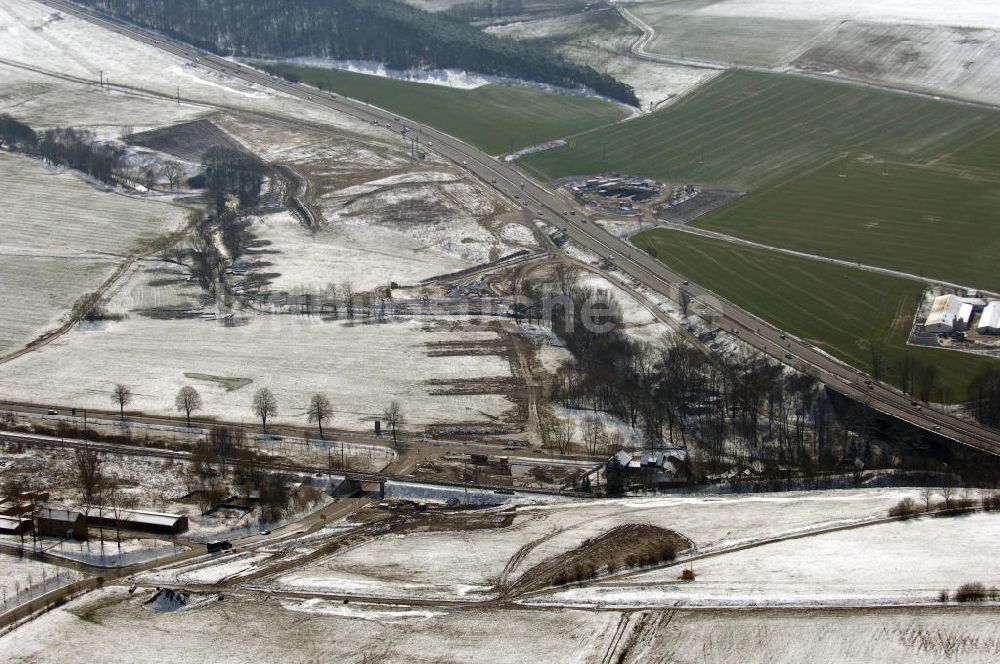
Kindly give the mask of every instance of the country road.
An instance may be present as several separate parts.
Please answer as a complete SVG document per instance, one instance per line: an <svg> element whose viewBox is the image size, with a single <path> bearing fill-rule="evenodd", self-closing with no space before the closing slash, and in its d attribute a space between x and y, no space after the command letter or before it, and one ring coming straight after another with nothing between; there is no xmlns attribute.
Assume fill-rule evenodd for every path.
<svg viewBox="0 0 1000 664"><path fill-rule="evenodd" d="M982 289L897 270L841 259L766 244L723 233L684 224L666 224L660 227L673 231L681 232L752 248L775 252L797 257L851 268L874 273L921 282L931 286L939 286L958 289L971 292L976 291L987 293ZM1000 296L997 292L990 295Z"/></svg>

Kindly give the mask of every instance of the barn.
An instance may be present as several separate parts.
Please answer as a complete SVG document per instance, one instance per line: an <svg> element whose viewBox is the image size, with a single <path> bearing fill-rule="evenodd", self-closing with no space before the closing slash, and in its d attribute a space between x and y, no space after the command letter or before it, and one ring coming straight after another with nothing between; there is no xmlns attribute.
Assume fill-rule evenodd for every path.
<svg viewBox="0 0 1000 664"><path fill-rule="evenodd" d="M64 538L70 538L83 541L88 540L88 527L87 518L80 512L49 508L45 507L38 510L35 517L36 527L38 534Z"/></svg>
<svg viewBox="0 0 1000 664"><path fill-rule="evenodd" d="M989 302L984 309L977 325L977 331L981 334L988 334L993 335L1000 334L1000 301L995 300Z"/></svg>
<svg viewBox="0 0 1000 664"><path fill-rule="evenodd" d="M933 301L930 312L927 317L924 326L926 331L937 334L949 334L953 332L967 330L970 324L973 312L973 305L952 294L937 296Z"/></svg>
<svg viewBox="0 0 1000 664"><path fill-rule="evenodd" d="M90 505L83 508L89 522L93 525L109 528L117 528L164 534L177 534L188 530L188 517L184 515L164 513L133 509L115 510L111 508Z"/></svg>

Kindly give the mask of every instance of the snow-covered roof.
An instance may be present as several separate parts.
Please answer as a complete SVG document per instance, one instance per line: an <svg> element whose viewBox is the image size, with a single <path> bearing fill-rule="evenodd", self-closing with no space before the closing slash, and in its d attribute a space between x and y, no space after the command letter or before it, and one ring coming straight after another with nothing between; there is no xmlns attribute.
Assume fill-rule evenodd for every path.
<svg viewBox="0 0 1000 664"><path fill-rule="evenodd" d="M658 453L643 453L641 456L640 462L642 466L649 466L662 467L666 462L666 456Z"/></svg>
<svg viewBox="0 0 1000 664"><path fill-rule="evenodd" d="M960 320L967 326L971 320L974 308L972 304L963 302L959 308L959 312L956 316L956 321Z"/></svg>
<svg viewBox="0 0 1000 664"><path fill-rule="evenodd" d="M952 330L957 322L968 324L971 318L973 309L972 305L964 302L955 295L949 294L936 297L925 322L926 327L943 326Z"/></svg>
<svg viewBox="0 0 1000 664"><path fill-rule="evenodd" d="M118 513L116 518L113 509L106 506L102 508L97 506L84 506L84 513L88 515L101 516L108 518L115 518L122 522L136 523L161 526L174 526L180 519L185 518L183 515L155 512L142 510L124 510Z"/></svg>
<svg viewBox="0 0 1000 664"><path fill-rule="evenodd" d="M30 520L15 518L17 517L4 516L0 516L0 529L14 529L19 526L22 521L30 521Z"/></svg>
<svg viewBox="0 0 1000 664"><path fill-rule="evenodd" d="M38 512L37 516L40 518L57 521L75 522L79 518L82 516L80 512L70 511L61 509L45 508L41 508Z"/></svg>
<svg viewBox="0 0 1000 664"><path fill-rule="evenodd" d="M981 330L988 329L1000 329L1000 301L993 300L988 303L981 314L977 328Z"/></svg>

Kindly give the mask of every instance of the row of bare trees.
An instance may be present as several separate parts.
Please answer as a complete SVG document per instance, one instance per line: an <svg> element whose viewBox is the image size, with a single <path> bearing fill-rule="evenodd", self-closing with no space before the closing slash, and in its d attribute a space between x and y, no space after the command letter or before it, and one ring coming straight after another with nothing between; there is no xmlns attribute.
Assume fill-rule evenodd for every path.
<svg viewBox="0 0 1000 664"><path fill-rule="evenodd" d="M268 423L278 412L278 399L270 388L262 387L254 393L251 404L251 410L261 421L261 429L266 432ZM322 393L317 393L311 396L306 411L308 422L317 424L320 438L324 439L323 426L335 413L332 403L328 396ZM193 386L182 386L175 397L175 409L185 414L188 428L191 428L191 415L203 408L203 400L198 391ZM394 445L398 445L398 429L405 425L406 421L400 402L394 400L387 405L382 414L387 427L391 433ZM124 422L124 408L132 403L134 395L131 386L119 382L114 387L111 394L111 401L119 407L120 417Z"/></svg>

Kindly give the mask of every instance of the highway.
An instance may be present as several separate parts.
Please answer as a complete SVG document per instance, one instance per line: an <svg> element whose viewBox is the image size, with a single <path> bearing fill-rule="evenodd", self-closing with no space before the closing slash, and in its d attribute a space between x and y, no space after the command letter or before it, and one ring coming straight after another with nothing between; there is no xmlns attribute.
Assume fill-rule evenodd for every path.
<svg viewBox="0 0 1000 664"><path fill-rule="evenodd" d="M512 200L525 201L536 216L562 231L577 244L613 263L616 269L655 291L675 299L680 289L687 290L693 298L694 307L703 309L722 328L756 349L821 381L830 389L867 404L877 411L906 421L927 431L990 454L1000 455L1000 433L932 408L912 406L910 397L882 384L866 385L858 370L827 355L802 340L796 339L702 287L688 282L684 276L605 231L590 221L587 210L543 185L532 180L513 167L457 139L432 128L398 117L393 113L328 92L289 82L199 49L119 22L60 0L41 0L45 5L171 53L203 67L292 96L370 123L376 122L399 133L404 123L410 130L409 135L419 139L421 146L467 169L471 174Z"/></svg>

